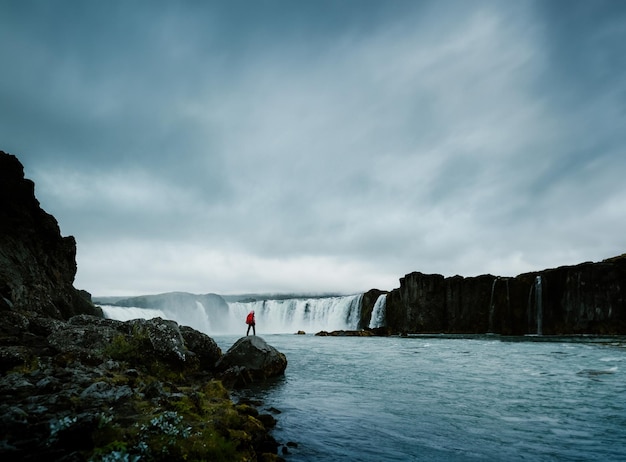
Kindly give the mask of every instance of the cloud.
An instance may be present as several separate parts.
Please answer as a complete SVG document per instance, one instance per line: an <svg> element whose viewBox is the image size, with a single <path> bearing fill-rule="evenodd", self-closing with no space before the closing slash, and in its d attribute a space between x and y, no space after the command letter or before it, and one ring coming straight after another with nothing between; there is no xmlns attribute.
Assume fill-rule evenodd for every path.
<svg viewBox="0 0 626 462"><path fill-rule="evenodd" d="M161 292L169 290L212 291L340 291L351 293L374 287L392 289L399 277L416 270L469 276L488 272L505 275L622 254L626 240L619 231L626 224L620 213L626 194L620 175L626 166L624 123L624 30L620 8L608 15L605 4L557 9L530 2L512 4L477 2L379 2L298 4L268 1L261 9L246 3L160 5L148 8L144 3L67 4L38 16L16 8L1 25L0 52L10 64L0 78L0 97L8 110L0 115L0 136L23 162L45 209L56 216L64 233L77 236L80 285L97 294Z"/></svg>

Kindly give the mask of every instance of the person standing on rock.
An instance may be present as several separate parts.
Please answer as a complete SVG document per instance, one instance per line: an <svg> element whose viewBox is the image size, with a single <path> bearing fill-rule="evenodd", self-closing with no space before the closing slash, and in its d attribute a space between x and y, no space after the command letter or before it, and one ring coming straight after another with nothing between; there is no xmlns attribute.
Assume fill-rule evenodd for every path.
<svg viewBox="0 0 626 462"><path fill-rule="evenodd" d="M248 313L246 320L246 324L248 325L246 336L248 336L251 327L252 327L254 336L256 335L255 326L255 314L254 310L253 310Z"/></svg>

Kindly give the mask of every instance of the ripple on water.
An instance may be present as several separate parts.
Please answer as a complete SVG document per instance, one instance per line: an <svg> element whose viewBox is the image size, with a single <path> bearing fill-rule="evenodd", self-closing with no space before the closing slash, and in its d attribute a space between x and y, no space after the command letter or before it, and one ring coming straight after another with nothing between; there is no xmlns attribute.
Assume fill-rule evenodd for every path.
<svg viewBox="0 0 626 462"><path fill-rule="evenodd" d="M290 461L342 460L361 461L450 461L521 460L597 461L624 460L626 452L626 400L618 399L626 390L626 374L617 365L626 358L626 349L614 348L609 355L605 346L591 343L532 341L515 342L492 339L375 338L294 336L273 336L267 341L287 355L289 363L284 381L271 389L264 398L265 404L282 410L275 435L279 441L298 441L299 447L291 450Z"/></svg>

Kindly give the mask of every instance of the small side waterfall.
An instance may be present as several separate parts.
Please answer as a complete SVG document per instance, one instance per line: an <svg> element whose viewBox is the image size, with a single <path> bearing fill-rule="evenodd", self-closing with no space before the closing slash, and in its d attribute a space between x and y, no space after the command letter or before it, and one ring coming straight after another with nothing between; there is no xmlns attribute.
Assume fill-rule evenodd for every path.
<svg viewBox="0 0 626 462"><path fill-rule="evenodd" d="M537 323L537 335L542 335L543 310L542 301L543 300L542 293L542 278L539 274L535 280L535 291L536 301Z"/></svg>
<svg viewBox="0 0 626 462"><path fill-rule="evenodd" d="M536 335L543 335L543 298L542 277L541 275L537 275L530 289L528 299L528 308L529 331L530 333L536 325ZM536 323L533 323L533 301L534 303L534 311Z"/></svg>
<svg viewBox="0 0 626 462"><path fill-rule="evenodd" d="M495 294L497 282L502 280L505 282L506 294L506 305L508 310L510 311L510 301L509 282L509 278L503 278L499 276L494 279L492 284L491 291L489 310L489 327L488 332L493 333L494 331L494 322L496 307L496 301Z"/></svg>
<svg viewBox="0 0 626 462"><path fill-rule="evenodd" d="M368 328L377 328L385 326L386 318L386 304L387 294L381 294L377 299L374 305L369 325Z"/></svg>
<svg viewBox="0 0 626 462"><path fill-rule="evenodd" d="M493 281L491 289L490 303L489 306L489 325L488 332L491 332L490 333L494 332L493 327L494 316L495 308L494 299L494 295L496 284L500 278L501 277L496 277Z"/></svg>

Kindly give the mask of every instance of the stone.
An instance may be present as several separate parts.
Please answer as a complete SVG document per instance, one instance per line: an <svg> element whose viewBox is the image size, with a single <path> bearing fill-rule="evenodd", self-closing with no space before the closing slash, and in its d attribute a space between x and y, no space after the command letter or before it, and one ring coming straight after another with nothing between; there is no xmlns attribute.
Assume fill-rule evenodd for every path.
<svg viewBox="0 0 626 462"><path fill-rule="evenodd" d="M188 326L180 326L180 331L188 350L193 353L199 362L200 367L206 370L215 370L216 363L222 356L222 351L217 344L211 337Z"/></svg>
<svg viewBox="0 0 626 462"><path fill-rule="evenodd" d="M146 336L155 354L163 359L180 363L184 363L187 358L185 344L178 325L175 321L154 318L149 320L139 319L127 321L135 336Z"/></svg>
<svg viewBox="0 0 626 462"><path fill-rule="evenodd" d="M221 372L224 378L227 382L234 382L233 386L240 386L262 381L269 378L283 375L287 365L287 360L285 355L277 350L260 337L256 336L247 336L239 339L222 357L216 365L217 370Z"/></svg>

